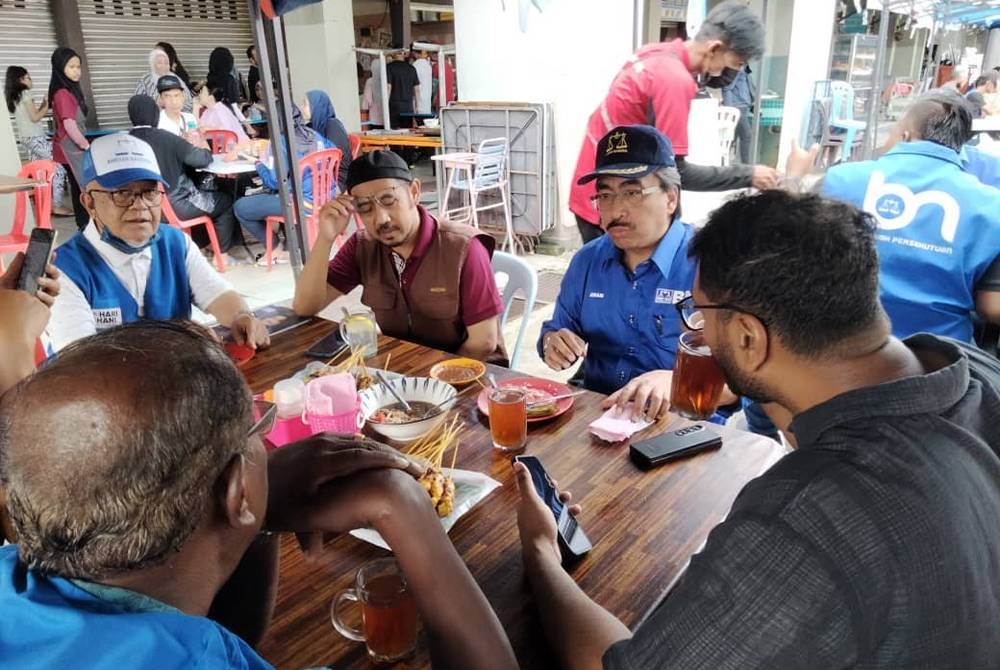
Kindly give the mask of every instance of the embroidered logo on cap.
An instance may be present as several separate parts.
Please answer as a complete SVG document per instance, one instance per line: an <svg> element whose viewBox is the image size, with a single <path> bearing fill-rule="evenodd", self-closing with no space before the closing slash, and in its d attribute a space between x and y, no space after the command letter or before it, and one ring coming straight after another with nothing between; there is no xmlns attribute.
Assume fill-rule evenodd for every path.
<svg viewBox="0 0 1000 670"><path fill-rule="evenodd" d="M627 134L623 131L619 131L609 135L605 155L609 155L615 153L627 153L628 151Z"/></svg>

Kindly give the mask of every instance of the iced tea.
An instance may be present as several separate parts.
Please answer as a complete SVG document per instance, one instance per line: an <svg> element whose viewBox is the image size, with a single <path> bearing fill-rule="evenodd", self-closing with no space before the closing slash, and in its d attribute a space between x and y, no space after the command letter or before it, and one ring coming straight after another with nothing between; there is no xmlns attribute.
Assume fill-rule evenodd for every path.
<svg viewBox="0 0 1000 670"><path fill-rule="evenodd" d="M489 390L489 419L492 441L495 448L506 451L518 451L524 448L527 435L527 418L526 395L522 389L506 388L501 387Z"/></svg>
<svg viewBox="0 0 1000 670"><path fill-rule="evenodd" d="M671 410L689 419L702 420L709 418L717 408L725 381L723 373L713 357L709 348L704 342L703 333L696 331L681 333L678 345L672 379L671 396Z"/></svg>
<svg viewBox="0 0 1000 670"><path fill-rule="evenodd" d="M371 561L358 570L355 588L343 590L336 596L331 606L331 616L334 627L347 638L366 643L369 656L378 662L391 662L399 660L410 654L416 647L418 618L415 602L396 561L390 557ZM362 630L357 629L345 623L341 618L339 607L343 601L359 602L362 610Z"/></svg>

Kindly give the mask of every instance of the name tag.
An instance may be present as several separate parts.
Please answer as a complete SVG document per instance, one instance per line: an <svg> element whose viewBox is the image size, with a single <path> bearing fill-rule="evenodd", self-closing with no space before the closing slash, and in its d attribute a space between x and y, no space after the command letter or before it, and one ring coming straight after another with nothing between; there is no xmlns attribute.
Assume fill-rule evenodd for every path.
<svg viewBox="0 0 1000 670"><path fill-rule="evenodd" d="M445 287L430 287L429 290L430 293L441 294L447 293L447 288Z"/></svg>
<svg viewBox="0 0 1000 670"><path fill-rule="evenodd" d="M95 319L97 330L107 329L116 326L122 325L123 322L121 308L116 306L115 308L96 309L92 310Z"/></svg>
<svg viewBox="0 0 1000 670"><path fill-rule="evenodd" d="M681 301L688 296L689 292L663 288L657 288L654 300L655 304L674 304Z"/></svg>
<svg viewBox="0 0 1000 670"><path fill-rule="evenodd" d="M590 292L588 296L588 298L590 298L603 299L605 296L603 292Z"/></svg>

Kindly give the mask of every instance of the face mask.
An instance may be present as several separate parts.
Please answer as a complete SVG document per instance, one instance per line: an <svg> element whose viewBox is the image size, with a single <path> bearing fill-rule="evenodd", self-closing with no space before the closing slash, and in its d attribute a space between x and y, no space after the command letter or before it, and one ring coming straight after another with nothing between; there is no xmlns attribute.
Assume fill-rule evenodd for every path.
<svg viewBox="0 0 1000 670"><path fill-rule="evenodd" d="M122 253L132 255L140 252L149 247L157 238L159 233L158 229L146 242L138 246L133 245L111 233L107 226L101 225L100 239Z"/></svg>
<svg viewBox="0 0 1000 670"><path fill-rule="evenodd" d="M732 83L736 78L740 71L736 69L725 67L720 75L716 76L704 76L701 83L706 87L720 89Z"/></svg>

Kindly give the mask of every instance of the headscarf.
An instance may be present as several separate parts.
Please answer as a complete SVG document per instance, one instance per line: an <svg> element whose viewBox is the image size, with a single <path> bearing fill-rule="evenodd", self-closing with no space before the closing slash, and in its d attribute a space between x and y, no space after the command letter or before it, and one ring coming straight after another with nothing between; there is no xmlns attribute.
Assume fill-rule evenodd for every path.
<svg viewBox="0 0 1000 670"><path fill-rule="evenodd" d="M66 47L58 47L51 56L52 71L48 91L48 98L49 106L53 105L55 94L62 89L66 89L77 99L80 109L84 116L88 115L89 110L79 83L71 80L64 74L65 65L74 57L80 58L73 49Z"/></svg>
<svg viewBox="0 0 1000 670"><path fill-rule="evenodd" d="M170 65L170 70L176 74L190 90L191 86L190 76L180 61L175 49L170 42L156 42L156 47L161 49L167 54Z"/></svg>
<svg viewBox="0 0 1000 670"><path fill-rule="evenodd" d="M224 47L216 47L210 54L207 82L209 89L221 89L223 93L223 99L217 101L229 105L239 102L239 86L231 73L234 66L234 58L230 50Z"/></svg>
<svg viewBox="0 0 1000 670"><path fill-rule="evenodd" d="M158 47L151 50L148 56L148 61L151 75L154 82L164 75L157 72L155 68L155 61L157 56L161 55L167 60L167 72L163 74L171 74L169 55L161 48Z"/></svg>
<svg viewBox="0 0 1000 670"><path fill-rule="evenodd" d="M335 110L329 97L325 92L318 90L311 90L307 92L307 97L311 113L311 118L308 125L320 135L326 137L327 126L331 118L335 118Z"/></svg>
<svg viewBox="0 0 1000 670"><path fill-rule="evenodd" d="M128 113L130 121L134 127L147 126L155 128L159 122L160 110L156 102L150 97L146 95L133 95L128 102Z"/></svg>
<svg viewBox="0 0 1000 670"><path fill-rule="evenodd" d="M293 103L292 106L292 117L293 133L295 140L295 146L298 157L316 150L316 135L305 122L301 111L299 107Z"/></svg>

